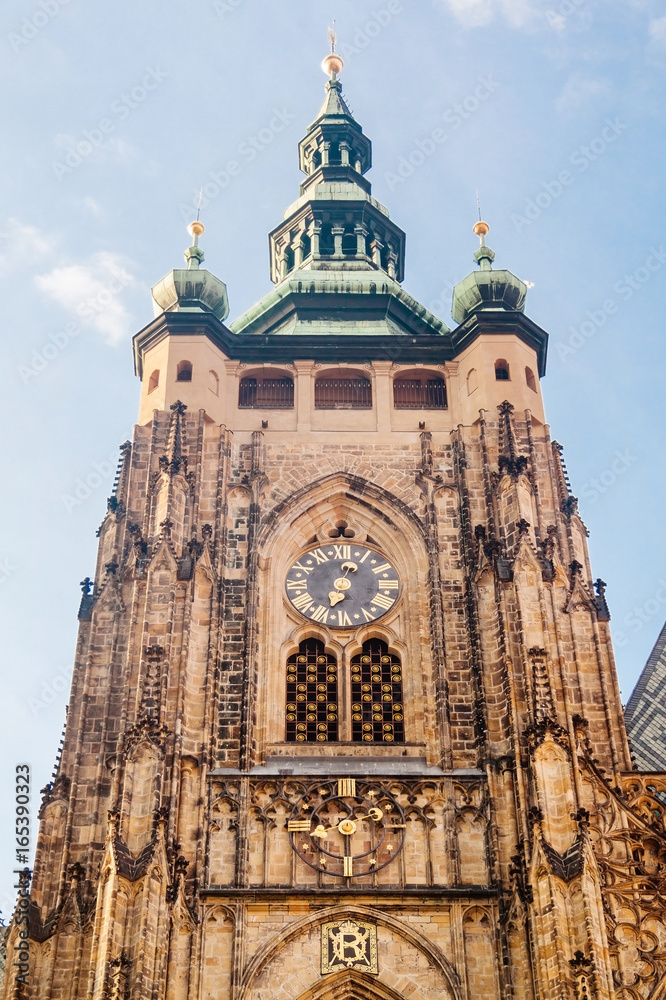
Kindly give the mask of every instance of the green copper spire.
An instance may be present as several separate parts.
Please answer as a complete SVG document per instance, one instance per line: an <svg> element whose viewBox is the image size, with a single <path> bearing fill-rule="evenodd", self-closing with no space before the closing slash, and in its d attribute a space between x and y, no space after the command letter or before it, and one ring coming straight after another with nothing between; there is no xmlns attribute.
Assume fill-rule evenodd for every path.
<svg viewBox="0 0 666 1000"><path fill-rule="evenodd" d="M364 175L372 166L372 144L353 115L344 97L338 75L345 65L337 52L333 51L323 60L322 67L328 77L323 104L299 145L299 165L306 177L300 187L300 197L286 211L282 222L270 235L271 279L278 284L294 271L382 271L394 280L401 281L404 274L405 234L390 221L387 209L371 196L371 185Z"/></svg>
<svg viewBox="0 0 666 1000"><path fill-rule="evenodd" d="M496 254L485 244L485 237L489 231L488 224L480 220L473 228L474 233L479 237L480 245L474 254L474 260L479 266L480 270L473 272L456 285L453 292L452 316L457 323L461 324L472 314L479 310L491 310L524 311L527 286L508 270L495 271L491 268Z"/></svg>
<svg viewBox="0 0 666 1000"><path fill-rule="evenodd" d="M212 273L199 267L204 259L204 253L198 244L199 236L205 232L205 226L198 220L189 225L188 230L194 242L184 253L187 269L174 269L152 288L156 316L163 312L179 311L194 312L211 312L222 321L227 317L229 310L226 285Z"/></svg>

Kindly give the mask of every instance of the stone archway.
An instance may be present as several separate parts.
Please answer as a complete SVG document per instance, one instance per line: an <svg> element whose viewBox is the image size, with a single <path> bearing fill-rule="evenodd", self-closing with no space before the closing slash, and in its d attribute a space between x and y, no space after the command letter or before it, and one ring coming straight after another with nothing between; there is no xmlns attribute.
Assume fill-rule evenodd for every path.
<svg viewBox="0 0 666 1000"><path fill-rule="evenodd" d="M377 1000L402 1000L406 997L421 1000L461 1000L462 993L459 978L453 966L434 942L419 931L397 919L370 907L329 907L294 922L265 942L249 963L239 993L239 1000L360 1000L367 997ZM372 974L351 970L324 974L320 971L322 924L343 916L376 924L377 935L378 973Z"/></svg>
<svg viewBox="0 0 666 1000"><path fill-rule="evenodd" d="M353 971L345 971L333 974L302 994L296 1000L405 1000L404 995L380 982L373 976Z"/></svg>

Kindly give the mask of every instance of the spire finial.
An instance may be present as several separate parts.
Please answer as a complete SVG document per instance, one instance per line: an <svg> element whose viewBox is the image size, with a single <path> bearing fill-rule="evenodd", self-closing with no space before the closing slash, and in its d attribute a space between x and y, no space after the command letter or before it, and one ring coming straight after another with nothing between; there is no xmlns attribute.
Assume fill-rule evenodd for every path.
<svg viewBox="0 0 666 1000"><path fill-rule="evenodd" d="M344 62L341 56L335 50L337 42L337 38L335 26L335 19L332 26L328 28L328 36L331 47L331 52L326 56L322 62L322 69L325 74L329 76L331 81L335 81L338 75L344 67Z"/></svg>
<svg viewBox="0 0 666 1000"><path fill-rule="evenodd" d="M204 253L198 244L198 238L206 231L203 223L199 221L199 212L198 210L196 220L189 224L187 228L193 240L192 245L186 250L184 255L187 262L187 266L188 270L195 269L199 269L201 263L204 259Z"/></svg>
<svg viewBox="0 0 666 1000"><path fill-rule="evenodd" d="M473 227L473 231L479 239L480 243L479 249L474 253L474 259L480 266L481 270L490 270L495 256L494 252L485 244L485 237L489 231L490 227L487 223L480 218ZM479 209L479 217L480 215L480 207Z"/></svg>

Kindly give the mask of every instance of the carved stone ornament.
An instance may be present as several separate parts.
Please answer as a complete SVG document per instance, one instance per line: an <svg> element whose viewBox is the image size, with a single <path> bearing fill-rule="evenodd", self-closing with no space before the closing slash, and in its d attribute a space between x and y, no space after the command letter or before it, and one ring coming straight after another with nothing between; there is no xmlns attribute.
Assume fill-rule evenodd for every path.
<svg viewBox="0 0 666 1000"><path fill-rule="evenodd" d="M321 974L325 974L352 969L373 974L378 974L377 938L376 927L377 926L347 918L324 923L321 929Z"/></svg>

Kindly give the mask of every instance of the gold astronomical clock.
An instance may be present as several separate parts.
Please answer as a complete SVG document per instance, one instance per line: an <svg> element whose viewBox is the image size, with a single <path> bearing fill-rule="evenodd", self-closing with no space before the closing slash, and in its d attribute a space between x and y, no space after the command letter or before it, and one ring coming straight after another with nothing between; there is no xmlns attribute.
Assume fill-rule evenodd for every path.
<svg viewBox="0 0 666 1000"><path fill-rule="evenodd" d="M340 878L356 878L369 875L384 868L391 863L403 847L406 827L404 813L397 801L378 784L367 781L357 782L353 777L314 783L295 805L287 825L293 849L304 862L321 873Z"/></svg>
<svg viewBox="0 0 666 1000"><path fill-rule="evenodd" d="M294 609L307 619L336 629L349 629L376 620L391 610L399 596L400 583L397 571L390 561L369 546L346 544L319 545L305 552L289 569L285 584L287 598Z"/></svg>

